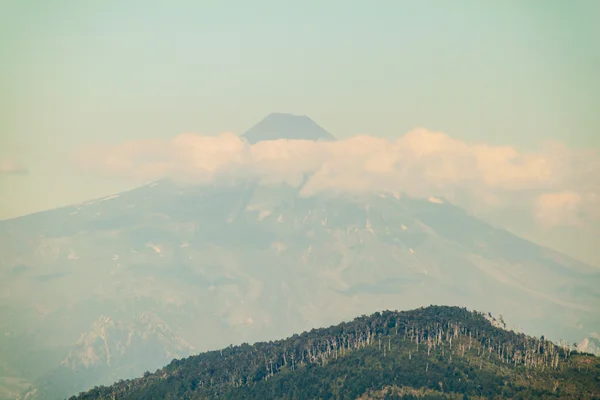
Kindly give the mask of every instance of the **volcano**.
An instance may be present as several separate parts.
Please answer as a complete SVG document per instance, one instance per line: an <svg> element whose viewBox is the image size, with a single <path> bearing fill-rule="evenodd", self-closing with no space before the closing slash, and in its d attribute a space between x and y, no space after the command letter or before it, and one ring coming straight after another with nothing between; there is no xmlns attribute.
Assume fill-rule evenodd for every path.
<svg viewBox="0 0 600 400"><path fill-rule="evenodd" d="M185 356L190 352L223 348L230 344L274 339L383 309L407 309L434 304L457 305L502 315L508 326L556 340L580 341L599 331L600 273L597 269L492 226L441 198L412 198L401 193L317 194L307 197L292 185L267 186L255 181L240 181L233 184L183 185L166 180L88 202L8 220L0 221L0 366L0 380L33 384L29 391L39 398L63 398L96 385L136 376L162 366L168 358ZM272 114L243 135L250 143L280 139L335 140L309 118ZM52 381L51 393L46 391Z"/></svg>

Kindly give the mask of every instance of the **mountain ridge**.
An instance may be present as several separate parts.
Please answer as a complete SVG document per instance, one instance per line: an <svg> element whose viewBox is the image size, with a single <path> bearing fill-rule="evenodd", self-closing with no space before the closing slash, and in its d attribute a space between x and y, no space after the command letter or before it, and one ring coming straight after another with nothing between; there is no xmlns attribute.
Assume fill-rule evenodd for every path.
<svg viewBox="0 0 600 400"><path fill-rule="evenodd" d="M486 398L499 395L515 398L572 398L575 394L582 398L595 398L600 392L600 383L595 376L600 363L595 356L578 353L569 347L560 347L542 338L534 338L502 329L503 321L483 314L456 307L430 306L404 312L384 311L356 318L352 321L297 334L282 340L234 346L174 361L153 373L145 373L143 377L118 383L108 387L97 387L70 399L102 399L116 397L123 399L182 398L190 399L211 398L409 398L435 396L430 398ZM525 382L519 376L525 373L529 377Z"/></svg>

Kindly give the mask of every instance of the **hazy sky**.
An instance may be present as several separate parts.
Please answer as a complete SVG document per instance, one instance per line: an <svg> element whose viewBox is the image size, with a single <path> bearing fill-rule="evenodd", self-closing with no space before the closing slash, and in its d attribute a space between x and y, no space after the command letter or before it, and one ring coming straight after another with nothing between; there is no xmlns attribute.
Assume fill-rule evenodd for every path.
<svg viewBox="0 0 600 400"><path fill-rule="evenodd" d="M131 179L94 176L78 167L73 156L81 146L153 138L171 138L185 131L213 135L224 131L241 133L269 113L274 111L306 114L340 139L361 133L393 139L417 126L443 132L458 140L496 145L509 145L525 151L537 150L546 140L558 140L571 148L600 149L600 2L595 0L411 1L267 1L106 1L100 2L12 0L0 2L0 171L0 219L105 195L132 186Z"/></svg>

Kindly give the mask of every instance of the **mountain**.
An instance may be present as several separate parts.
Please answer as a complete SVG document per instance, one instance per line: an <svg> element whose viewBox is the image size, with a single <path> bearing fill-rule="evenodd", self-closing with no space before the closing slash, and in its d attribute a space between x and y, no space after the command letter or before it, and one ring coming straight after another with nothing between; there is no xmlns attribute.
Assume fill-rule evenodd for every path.
<svg viewBox="0 0 600 400"><path fill-rule="evenodd" d="M534 338L497 327L483 314L455 307L431 306L407 312L382 312L324 329L317 329L279 341L230 347L171 362L168 366L141 378L121 382L109 387L97 387L72 399L199 399L307 399L311 398L356 399L471 399L504 398L531 399L538 398L591 399L600 397L600 360L592 355L579 354L542 338Z"/></svg>
<svg viewBox="0 0 600 400"><path fill-rule="evenodd" d="M31 381L37 398L44 398L44 389L57 373L67 380L69 367L75 382L63 385L65 396L111 379L132 377L164 363L166 354L177 354L179 338L198 351L224 347L230 343L273 339L318 326L328 325L374 309L421 306L430 303L462 305L487 310L534 334L577 341L600 329L598 270L492 227L440 198L416 199L396 194L334 195L300 196L298 188L287 186L262 186L251 182L206 186L180 186L169 181L161 181L124 193L81 204L0 222L1 292L1 328L5 334L0 343L0 350L10 378ZM78 369L90 357L80 349L82 336L97 331L96 324L103 317L145 332L135 319L148 311L165 323L174 339L162 343L161 353L156 355L154 341L139 341L143 334L134 335L136 354L147 353L148 357L125 356L109 365L106 356L99 357L85 380L76 378ZM118 348L123 335L108 335L109 348Z"/></svg>
<svg viewBox="0 0 600 400"><path fill-rule="evenodd" d="M134 365L145 365L151 369L157 368L176 358L188 356L194 352L194 348L172 332L168 326L161 319L149 312L143 312L129 320L114 320L109 317L102 317L93 323L90 330L81 335L59 366L37 381L35 389L27 391L25 398L41 396L47 398L58 398L65 397L65 393L75 393L82 387L90 387L102 383L108 384L125 376L131 376L136 374L130 367Z"/></svg>
<svg viewBox="0 0 600 400"><path fill-rule="evenodd" d="M256 124L242 135L251 145L261 141L283 139L306 140L324 140L328 141L335 140L333 136L322 128L307 116L299 116L291 114L279 113L272 113Z"/></svg>
<svg viewBox="0 0 600 400"><path fill-rule="evenodd" d="M252 342L280 338L318 326L326 326L375 310L418 307L434 303L484 309L502 317L510 326L537 335L577 342L599 331L600 270L520 238L477 219L440 197L412 198L400 193L321 193L308 197L301 195L302 186L276 185L243 180L202 185L183 185L165 180L95 200L0 222L0 387L0 394L21 391L36 399L65 397L95 385L133 377L165 364L169 358L224 347L231 343Z"/></svg>

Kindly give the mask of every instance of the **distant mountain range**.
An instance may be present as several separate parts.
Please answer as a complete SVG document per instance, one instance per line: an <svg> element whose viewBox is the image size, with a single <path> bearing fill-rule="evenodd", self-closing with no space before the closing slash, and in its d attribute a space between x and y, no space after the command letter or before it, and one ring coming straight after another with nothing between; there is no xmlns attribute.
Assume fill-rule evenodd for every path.
<svg viewBox="0 0 600 400"><path fill-rule="evenodd" d="M325 329L314 330L279 341L231 347L175 361L152 374L146 373L144 377L94 389L71 399L216 399L477 399L500 398L531 399L597 399L600 395L599 358L557 346L549 341L507 331L495 326L502 322L488 319L485 315L453 307L431 307L406 312L383 312Z"/></svg>
<svg viewBox="0 0 600 400"><path fill-rule="evenodd" d="M207 185L181 185L165 180L96 200L0 222L0 397L13 398L19 393L28 393L28 398L55 398L159 368L171 359L236 343L275 339L382 309L406 309L432 304L459 305L503 315L509 326L537 335L579 342L599 331L600 270L486 224L440 197L410 198L401 193L321 194L309 197L300 196L301 186L268 186L245 180ZM272 139L334 140L307 117L273 114L243 135L251 143Z"/></svg>

